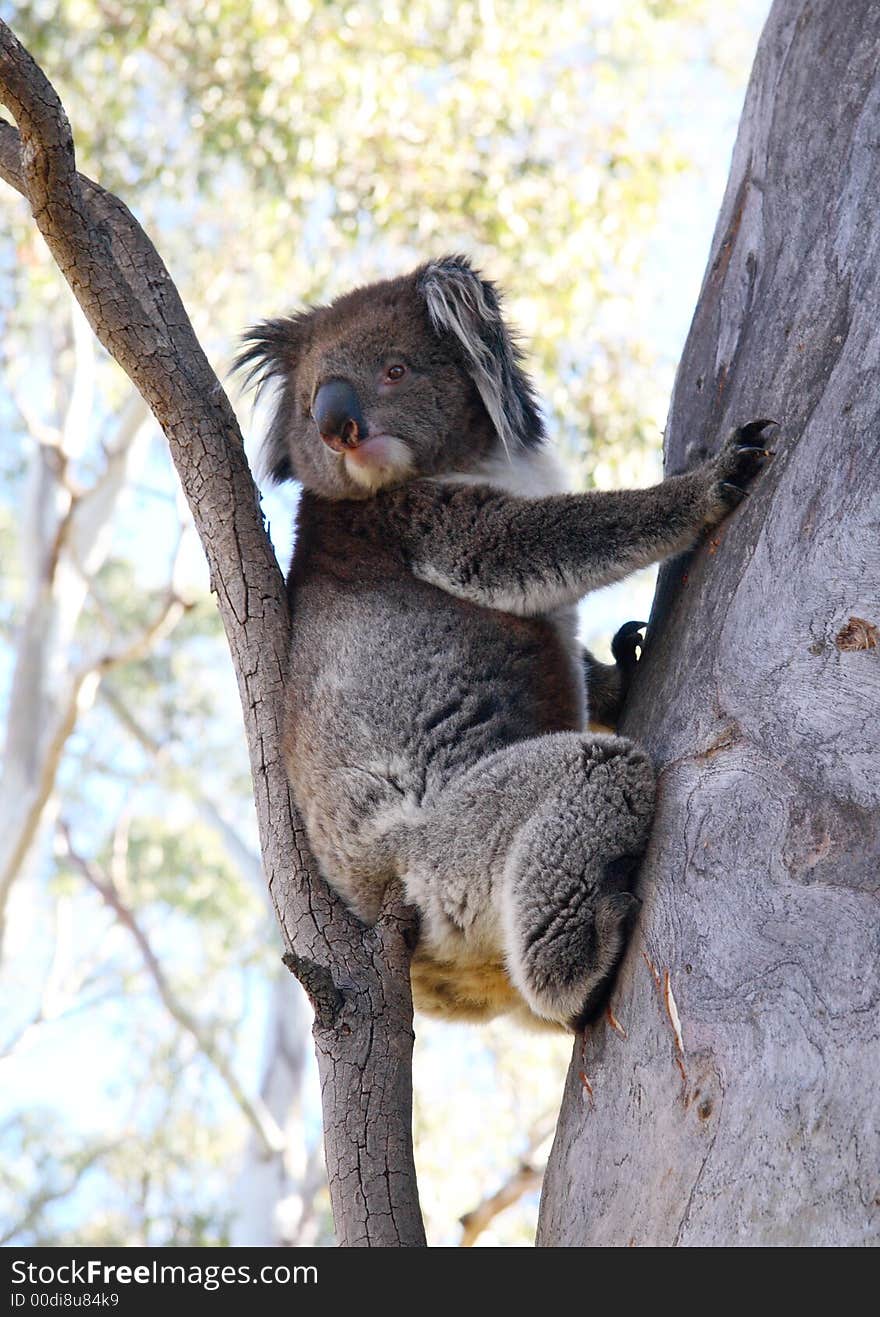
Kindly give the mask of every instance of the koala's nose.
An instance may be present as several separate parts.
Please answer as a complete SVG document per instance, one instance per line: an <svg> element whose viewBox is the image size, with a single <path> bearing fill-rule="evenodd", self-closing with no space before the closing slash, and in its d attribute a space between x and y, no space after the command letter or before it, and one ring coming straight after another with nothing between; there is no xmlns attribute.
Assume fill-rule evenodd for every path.
<svg viewBox="0 0 880 1317"><path fill-rule="evenodd" d="M312 413L323 441L334 451L340 452L357 447L366 436L366 426L363 418L357 393L347 380L335 379L327 382L318 389L313 402Z"/></svg>

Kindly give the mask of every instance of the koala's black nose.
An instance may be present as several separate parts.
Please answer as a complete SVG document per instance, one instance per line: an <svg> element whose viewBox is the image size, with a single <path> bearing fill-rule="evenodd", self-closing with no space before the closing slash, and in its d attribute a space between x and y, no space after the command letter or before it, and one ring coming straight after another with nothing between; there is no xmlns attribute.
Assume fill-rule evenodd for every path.
<svg viewBox="0 0 880 1317"><path fill-rule="evenodd" d="M359 398L353 386L347 380L335 379L327 382L318 389L313 402L312 413L324 442L335 451L339 452L354 448L366 437L366 426L361 412Z"/></svg>

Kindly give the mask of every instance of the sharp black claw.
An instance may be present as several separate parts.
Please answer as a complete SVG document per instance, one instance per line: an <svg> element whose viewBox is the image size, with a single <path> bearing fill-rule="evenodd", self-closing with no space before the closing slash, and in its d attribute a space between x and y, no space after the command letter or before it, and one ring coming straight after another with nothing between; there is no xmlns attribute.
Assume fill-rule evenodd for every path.
<svg viewBox="0 0 880 1317"><path fill-rule="evenodd" d="M748 491L730 482L722 482L720 488L724 490L728 490L733 492L740 498L744 498L748 496Z"/></svg>
<svg viewBox="0 0 880 1317"><path fill-rule="evenodd" d="M766 457L769 457L774 455L772 451L760 446L750 445L738 445L738 451L742 453L759 453Z"/></svg>
<svg viewBox="0 0 880 1317"><path fill-rule="evenodd" d="M779 422L769 418L765 418L756 420L739 427L738 432L745 436L752 436L760 433L769 426L774 426L779 427Z"/></svg>

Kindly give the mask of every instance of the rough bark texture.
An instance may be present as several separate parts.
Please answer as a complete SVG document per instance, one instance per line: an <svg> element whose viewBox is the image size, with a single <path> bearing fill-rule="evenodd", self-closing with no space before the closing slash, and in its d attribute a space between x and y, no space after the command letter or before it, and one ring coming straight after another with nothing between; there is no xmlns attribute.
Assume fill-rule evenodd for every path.
<svg viewBox="0 0 880 1317"><path fill-rule="evenodd" d="M236 418L193 332L177 291L153 246L122 202L76 172L71 129L55 91L6 25L0 21L0 100L15 117L21 136L0 120L0 176L27 197L39 228L97 336L138 387L163 428L209 562L211 576L239 684L251 762L263 859L273 900L292 961L321 992L314 1031L321 1076L332 1203L339 1242L348 1245L423 1245L425 1241L418 1203L411 1139L411 1074L412 1020L408 973L410 920L392 904L381 927L367 934L318 877L286 781L280 735L290 619L282 577L264 529Z"/></svg>
<svg viewBox="0 0 880 1317"><path fill-rule="evenodd" d="M624 730L650 748L660 771L660 805L643 877L647 905L612 1005L625 1037L609 1021L576 1046L543 1196L538 1242L544 1245L863 1244L880 1240L880 1140L877 1083L880 1066L880 944L877 899L880 852L880 514L880 226L876 201L880 195L880 7L869 0L776 0L759 47L707 273L678 374L667 435L667 467L674 472L692 464L701 442L716 443L731 423L766 414L783 422L775 460L748 500L695 555L663 571L644 661L629 702Z"/></svg>

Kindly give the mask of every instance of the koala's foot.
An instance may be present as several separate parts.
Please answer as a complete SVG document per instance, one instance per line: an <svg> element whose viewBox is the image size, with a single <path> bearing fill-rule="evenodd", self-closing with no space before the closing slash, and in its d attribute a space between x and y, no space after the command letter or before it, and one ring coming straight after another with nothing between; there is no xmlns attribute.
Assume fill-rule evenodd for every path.
<svg viewBox="0 0 880 1317"><path fill-rule="evenodd" d="M649 623L641 621L629 621L618 629L611 642L611 651L617 665L627 682L635 671L645 642L645 634Z"/></svg>
<svg viewBox="0 0 880 1317"><path fill-rule="evenodd" d="M614 664L601 663L589 650L584 649L583 656L590 723L598 727L616 728L643 645L647 623L630 621L619 628L611 643Z"/></svg>
<svg viewBox="0 0 880 1317"><path fill-rule="evenodd" d="M569 742L557 763L555 780L534 815L526 824L508 858L504 914L508 967L515 984L536 1015L575 1027L600 1009L611 983L640 903L630 890L648 838L654 803L654 773L646 756L627 741L614 737L583 737L576 749Z"/></svg>

